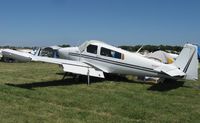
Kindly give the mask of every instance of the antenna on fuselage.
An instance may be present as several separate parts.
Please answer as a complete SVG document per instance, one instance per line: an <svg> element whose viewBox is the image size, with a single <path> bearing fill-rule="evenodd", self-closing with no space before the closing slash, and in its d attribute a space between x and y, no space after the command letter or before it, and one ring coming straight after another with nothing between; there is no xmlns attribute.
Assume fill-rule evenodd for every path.
<svg viewBox="0 0 200 123"><path fill-rule="evenodd" d="M142 49L144 45L142 45L137 51L136 53L139 53L141 49Z"/></svg>

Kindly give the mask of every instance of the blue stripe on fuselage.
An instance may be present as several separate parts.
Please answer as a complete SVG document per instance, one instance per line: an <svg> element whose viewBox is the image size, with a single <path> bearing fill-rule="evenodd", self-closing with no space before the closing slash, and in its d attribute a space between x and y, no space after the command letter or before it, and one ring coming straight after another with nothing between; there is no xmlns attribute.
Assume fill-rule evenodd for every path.
<svg viewBox="0 0 200 123"><path fill-rule="evenodd" d="M149 72L158 73L160 72L158 72L153 70L153 69L140 66L129 64L115 61L102 58L91 56L83 54L73 53L69 53L69 55L74 56L85 58L99 61L103 62L117 65L130 68L141 70Z"/></svg>

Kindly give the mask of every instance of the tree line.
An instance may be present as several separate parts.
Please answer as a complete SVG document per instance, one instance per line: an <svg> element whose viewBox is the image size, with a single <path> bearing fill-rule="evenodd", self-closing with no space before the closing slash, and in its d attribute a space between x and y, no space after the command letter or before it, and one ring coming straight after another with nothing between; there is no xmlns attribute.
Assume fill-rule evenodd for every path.
<svg viewBox="0 0 200 123"><path fill-rule="evenodd" d="M32 47L24 46L26 47L18 46L12 46L6 45L8 46L0 46L1 49L32 49L36 47Z"/></svg>
<svg viewBox="0 0 200 123"><path fill-rule="evenodd" d="M142 47L142 45L129 46L123 45L124 46L120 46L118 47L128 51L135 52L140 48L143 47L142 48L141 51L148 50L146 51L153 52L158 50L167 51L171 51L172 53L175 52L179 52L181 51L183 47L179 46L162 45L145 45ZM0 46L1 49L7 49L5 48L14 49L34 49L38 47L26 47L28 46L23 47L9 46ZM70 47L70 45L66 44L62 44L64 45L59 45L57 46L64 47Z"/></svg>

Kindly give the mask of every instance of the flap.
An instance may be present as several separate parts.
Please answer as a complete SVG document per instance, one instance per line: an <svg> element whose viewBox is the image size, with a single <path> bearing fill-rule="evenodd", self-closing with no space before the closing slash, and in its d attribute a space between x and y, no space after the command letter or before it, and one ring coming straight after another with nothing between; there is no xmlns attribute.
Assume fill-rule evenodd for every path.
<svg viewBox="0 0 200 123"><path fill-rule="evenodd" d="M63 65L63 69L65 72L69 72L82 75L87 75L100 78L104 78L104 76L103 72L95 69L91 67L87 67L74 65L68 64L63 64L62 67Z"/></svg>

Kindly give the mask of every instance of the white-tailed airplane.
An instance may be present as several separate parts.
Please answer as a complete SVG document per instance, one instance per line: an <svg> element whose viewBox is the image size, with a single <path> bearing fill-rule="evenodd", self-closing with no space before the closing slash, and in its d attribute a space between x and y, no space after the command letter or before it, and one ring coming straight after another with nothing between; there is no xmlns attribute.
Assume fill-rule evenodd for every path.
<svg viewBox="0 0 200 123"><path fill-rule="evenodd" d="M109 73L130 75L145 76L154 77L158 77L162 79L179 79L198 80L198 67L197 50L197 46L190 44L185 44L182 51L173 64L165 64L158 61L153 60L143 56L138 53L134 53L130 52L124 50L107 44L96 40L90 40L92 41L87 41L78 47L60 48L58 51L60 58L53 58L38 56L27 53L23 53L18 51L7 49L3 50L2 52L4 56L15 59L23 61L40 61L50 63L58 64L62 66L64 72L74 73L75 74L84 75L88 76L88 84L90 75L94 77L104 78L104 73Z"/></svg>

